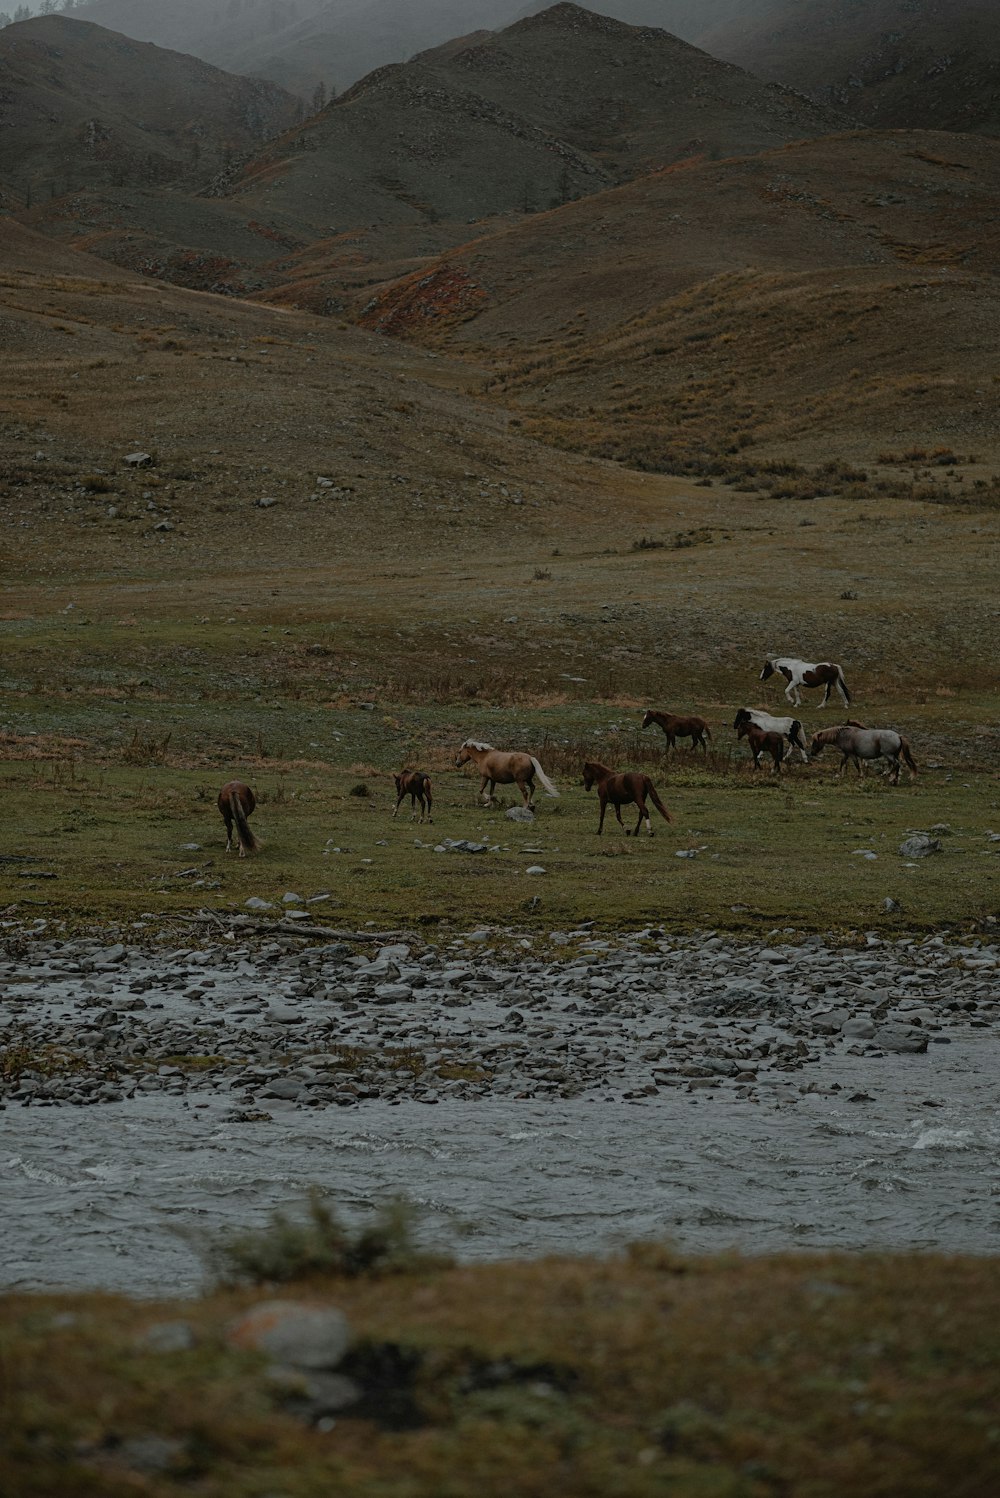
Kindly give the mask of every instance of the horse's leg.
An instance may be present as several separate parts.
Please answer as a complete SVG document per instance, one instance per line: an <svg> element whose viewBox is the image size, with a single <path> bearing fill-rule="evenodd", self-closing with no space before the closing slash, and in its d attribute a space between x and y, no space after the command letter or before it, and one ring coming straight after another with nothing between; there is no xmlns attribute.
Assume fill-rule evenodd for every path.
<svg viewBox="0 0 1000 1498"><path fill-rule="evenodd" d="M599 792L600 811L599 824L597 831L598 836L602 835L603 827L607 806L607 797L602 788Z"/></svg>
<svg viewBox="0 0 1000 1498"><path fill-rule="evenodd" d="M636 826L632 836L638 836L641 823L645 820L647 831L650 837L654 836L644 796L640 795L637 799L638 815Z"/></svg>
<svg viewBox="0 0 1000 1498"><path fill-rule="evenodd" d="M480 799L486 791L486 798L485 805L489 805L492 800L492 796L493 782L488 774L483 774L481 778Z"/></svg>
<svg viewBox="0 0 1000 1498"><path fill-rule="evenodd" d="M629 835L628 830L624 824L621 812L621 803L615 801L615 811L617 819L625 835Z"/></svg>
<svg viewBox="0 0 1000 1498"><path fill-rule="evenodd" d="M223 817L227 839L225 851L228 855L232 850L232 842L233 820L231 811L227 807L223 812Z"/></svg>
<svg viewBox="0 0 1000 1498"><path fill-rule="evenodd" d="M522 795L525 807L533 811L533 803L534 781L533 776L523 781L516 782L518 785Z"/></svg>

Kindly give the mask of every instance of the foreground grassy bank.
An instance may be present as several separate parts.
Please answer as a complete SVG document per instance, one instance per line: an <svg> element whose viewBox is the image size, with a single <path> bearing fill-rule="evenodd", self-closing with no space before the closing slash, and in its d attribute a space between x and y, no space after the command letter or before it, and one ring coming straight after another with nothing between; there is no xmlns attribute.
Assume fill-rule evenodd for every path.
<svg viewBox="0 0 1000 1498"><path fill-rule="evenodd" d="M483 1495L654 1495L668 1491L708 1498L769 1498L776 1494L977 1498L994 1493L998 1453L1000 1280L994 1260L906 1256L796 1256L753 1261L687 1259L650 1245L612 1262L568 1261L414 1270L378 1280L319 1279L278 1294L342 1309L353 1332L346 1367L366 1391L358 1408L310 1427L289 1388L268 1376L264 1357L234 1348L225 1333L234 1315L275 1292L221 1291L193 1304L153 1305L100 1296L12 1296L2 1304L0 1405L9 1436L0 1450L0 1487L23 1498L196 1492L210 1498L310 1497L331 1491L382 1498ZM180 1338L150 1328L180 1321L189 1329Z"/></svg>

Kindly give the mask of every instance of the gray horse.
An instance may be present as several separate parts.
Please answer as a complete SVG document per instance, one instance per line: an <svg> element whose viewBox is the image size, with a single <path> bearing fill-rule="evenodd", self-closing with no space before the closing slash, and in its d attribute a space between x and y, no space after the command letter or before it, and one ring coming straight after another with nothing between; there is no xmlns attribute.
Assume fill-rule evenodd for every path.
<svg viewBox="0 0 1000 1498"><path fill-rule="evenodd" d="M909 768L912 777L918 774L908 740L892 729L869 729L857 724L847 724L815 732L810 744L810 758L815 758L828 746L837 747L843 756L838 773L843 774L849 760L853 760L860 778L864 772L863 762L884 757L890 761L892 784L898 784L903 759Z"/></svg>

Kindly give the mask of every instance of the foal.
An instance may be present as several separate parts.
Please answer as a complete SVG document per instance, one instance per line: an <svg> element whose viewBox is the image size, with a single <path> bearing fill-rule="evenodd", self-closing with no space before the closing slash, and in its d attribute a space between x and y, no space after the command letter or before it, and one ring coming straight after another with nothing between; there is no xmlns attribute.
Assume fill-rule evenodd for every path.
<svg viewBox="0 0 1000 1498"><path fill-rule="evenodd" d="M785 741L781 734L775 731L767 731L750 722L744 722L737 731L737 737L746 737L753 757L753 771L759 770L761 757L766 754L770 754L773 760L772 773L780 774L782 762L785 756Z"/></svg>
<svg viewBox="0 0 1000 1498"><path fill-rule="evenodd" d="M428 822L432 822L432 792L430 778L422 771L405 770L394 775L397 799L393 814L394 820L405 796L409 794L411 801L411 822L416 814L417 802L420 809L419 821L423 823L425 814Z"/></svg>
<svg viewBox="0 0 1000 1498"><path fill-rule="evenodd" d="M608 801L614 806L616 816L626 836L630 835L622 820L621 805L634 804L638 807L638 817L633 835L637 836L643 819L650 837L654 836L646 803L647 796L667 822L672 822L672 817L662 803L649 776L638 772L617 773L598 762L586 762L583 767L584 789L588 791L597 783L600 806L600 817L597 835L601 835Z"/></svg>
<svg viewBox="0 0 1000 1498"><path fill-rule="evenodd" d="M220 789L217 805L224 821L227 837L226 852L231 853L235 826L240 858L257 851L258 844L248 825L248 817L255 811L256 801L253 791L246 783L233 779Z"/></svg>

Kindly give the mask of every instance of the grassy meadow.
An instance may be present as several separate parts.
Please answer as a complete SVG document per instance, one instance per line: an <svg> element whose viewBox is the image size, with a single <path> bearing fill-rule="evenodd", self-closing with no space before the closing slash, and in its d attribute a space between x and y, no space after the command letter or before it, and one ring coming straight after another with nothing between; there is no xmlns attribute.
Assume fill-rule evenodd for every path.
<svg viewBox="0 0 1000 1498"><path fill-rule="evenodd" d="M0 774L6 821L4 882L21 915L49 915L90 924L149 913L165 919L193 909L232 911L253 895L279 904L284 892L331 897L315 906L317 922L351 927L460 929L479 923L545 929L592 919L609 930L663 922L673 928L921 929L980 920L1000 910L1000 858L987 833L1000 829L1000 783L980 761L956 768L919 752L920 777L893 787L876 771L863 781L835 775L840 756L828 753L808 767L790 759L782 777L753 772L717 701L707 708L716 733L712 753L665 753L658 729L639 733L639 709L580 701L531 708L377 703L371 707L275 697L258 706L142 698L137 691L111 699L75 690L57 698L32 696L1 744ZM561 790L558 801L539 792L535 825L512 824L503 811L521 800L514 787L502 788L490 810L477 805L478 776L454 768L455 750L469 733L535 751ZM647 768L674 820L669 826L653 811L656 837L624 838L610 811L599 839L597 797L582 790L580 767L586 758ZM215 797L230 771L247 777L259 797L253 825L263 847L254 859L227 857ZM394 821L392 770L406 764L428 769L435 789L433 826L411 822L408 800ZM907 831L945 824L941 854L908 865L896 852ZM487 853L434 852L442 837L487 842Z"/></svg>

